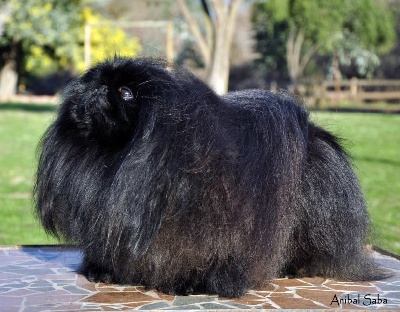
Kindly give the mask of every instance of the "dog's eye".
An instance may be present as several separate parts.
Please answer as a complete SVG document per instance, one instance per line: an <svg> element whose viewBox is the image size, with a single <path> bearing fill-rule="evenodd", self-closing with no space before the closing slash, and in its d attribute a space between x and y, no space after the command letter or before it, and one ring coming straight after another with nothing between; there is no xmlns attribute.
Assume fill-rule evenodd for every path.
<svg viewBox="0 0 400 312"><path fill-rule="evenodd" d="M123 100L127 101L133 99L133 97L132 93L130 89L124 86L123 86L118 89L118 92L119 90L121 96Z"/></svg>

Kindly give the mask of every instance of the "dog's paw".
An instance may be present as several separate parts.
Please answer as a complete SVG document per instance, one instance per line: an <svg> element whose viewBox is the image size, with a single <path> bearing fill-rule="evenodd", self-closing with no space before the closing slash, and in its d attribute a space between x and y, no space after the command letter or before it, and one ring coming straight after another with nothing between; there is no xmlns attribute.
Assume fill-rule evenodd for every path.
<svg viewBox="0 0 400 312"><path fill-rule="evenodd" d="M188 287L180 285L178 286L167 286L161 285L163 286L158 285L160 286L156 286L155 289L160 292L173 296L186 296L194 294L196 294L196 293L193 287L190 286Z"/></svg>
<svg viewBox="0 0 400 312"><path fill-rule="evenodd" d="M88 280L92 282L113 283L113 277L111 273L102 271L94 270L89 270L85 275Z"/></svg>
<svg viewBox="0 0 400 312"><path fill-rule="evenodd" d="M83 274L90 282L94 282L113 283L114 279L113 275L110 271L96 265L89 263L85 263L81 269L80 268L79 273Z"/></svg>

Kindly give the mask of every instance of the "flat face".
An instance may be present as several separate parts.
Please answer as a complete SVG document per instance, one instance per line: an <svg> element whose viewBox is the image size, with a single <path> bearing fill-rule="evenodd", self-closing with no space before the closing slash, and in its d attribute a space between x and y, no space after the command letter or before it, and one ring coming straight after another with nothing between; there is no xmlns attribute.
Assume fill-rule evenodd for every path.
<svg viewBox="0 0 400 312"><path fill-rule="evenodd" d="M126 143L132 136L139 121L140 112L151 103L155 105L163 99L163 92L171 86L172 77L162 61L138 59L120 58L116 57L90 68L87 72L71 81L62 92L62 103L59 116L62 132L73 134L84 140L107 146L111 144L120 145Z"/></svg>
<svg viewBox="0 0 400 312"><path fill-rule="evenodd" d="M395 276L387 280L376 282L342 282L321 278L283 279L276 279L267 284L262 288L250 291L242 297L237 299L228 299L215 296L200 295L194 296L171 296L151 290L146 290L140 286L123 286L89 282L82 276L75 273L81 263L82 257L80 252L72 248L50 247L8 247L2 246L0 250L0 305L3 309L12 311L49 310L82 310L89 307L94 310L153 309L240 309L270 309L279 308L286 309L297 308L308 309L341 308L400 309L400 301L398 295L400 291L400 260L373 252L374 259L385 267L395 271Z"/></svg>

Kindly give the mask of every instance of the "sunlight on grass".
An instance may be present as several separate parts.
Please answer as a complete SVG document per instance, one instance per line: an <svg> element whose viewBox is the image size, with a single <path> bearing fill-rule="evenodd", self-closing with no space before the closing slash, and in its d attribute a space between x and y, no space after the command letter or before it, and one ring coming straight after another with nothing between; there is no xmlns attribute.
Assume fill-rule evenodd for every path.
<svg viewBox="0 0 400 312"><path fill-rule="evenodd" d="M0 104L0 162L1 166L0 177L0 217L2 221L0 224L0 244L50 244L56 242L45 234L38 222L34 217L32 198L32 188L35 170L36 170L36 147L45 129L52 120L53 113L49 110L43 110L43 106L37 104L37 111L33 105L13 104Z"/></svg>
<svg viewBox="0 0 400 312"><path fill-rule="evenodd" d="M400 115L348 113L319 113L312 116L314 120L343 138L343 142L353 158L354 165L365 195L372 220L374 233L374 244L395 253L400 255L400 147Z"/></svg>
<svg viewBox="0 0 400 312"><path fill-rule="evenodd" d="M374 228L374 244L393 253L400 253L400 115L345 113L311 113L311 119L344 139L343 141L353 158L357 173L365 193ZM54 106L49 105L5 104L0 104L0 220L0 244L48 244L56 242L44 233L34 216L31 195L34 175L36 168L36 147L43 133L54 117Z"/></svg>

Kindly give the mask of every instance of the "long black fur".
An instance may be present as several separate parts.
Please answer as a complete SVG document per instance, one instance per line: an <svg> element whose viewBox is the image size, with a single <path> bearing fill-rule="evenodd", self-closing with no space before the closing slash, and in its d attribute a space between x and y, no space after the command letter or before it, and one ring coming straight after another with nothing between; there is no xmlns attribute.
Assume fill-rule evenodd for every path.
<svg viewBox="0 0 400 312"><path fill-rule="evenodd" d="M94 67L66 87L57 118L43 136L35 189L36 209L46 231L80 247L85 255L81 270L90 280L129 284L140 284L172 294L213 293L228 297L242 296L250 287L258 287L274 277L287 276L320 276L348 280L369 280L385 277L386 273L378 269L364 249L369 227L369 218L358 182L348 160L336 137L311 123L305 110L294 98L286 94L252 90L218 96L205 84L183 69L174 67L161 60L115 58Z"/></svg>

